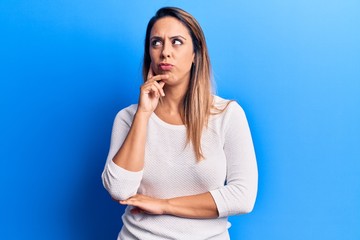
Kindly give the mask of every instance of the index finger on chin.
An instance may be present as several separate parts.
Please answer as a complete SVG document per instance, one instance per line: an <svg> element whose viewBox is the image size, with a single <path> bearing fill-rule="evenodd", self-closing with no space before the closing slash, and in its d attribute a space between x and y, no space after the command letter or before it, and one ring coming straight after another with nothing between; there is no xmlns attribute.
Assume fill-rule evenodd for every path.
<svg viewBox="0 0 360 240"><path fill-rule="evenodd" d="M147 81L148 80L154 76L154 75L151 65L150 65L147 77Z"/></svg>

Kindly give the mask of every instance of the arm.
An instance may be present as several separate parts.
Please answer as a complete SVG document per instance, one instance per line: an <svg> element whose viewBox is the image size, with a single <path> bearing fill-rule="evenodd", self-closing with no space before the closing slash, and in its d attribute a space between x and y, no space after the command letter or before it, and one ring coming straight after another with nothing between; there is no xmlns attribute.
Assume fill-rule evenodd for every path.
<svg viewBox="0 0 360 240"><path fill-rule="evenodd" d="M120 204L135 206L131 211L134 214L144 213L151 214L159 215L164 214L187 218L197 218L201 219L210 218L217 218L218 216L217 208L213 198L209 192L200 194L173 198L167 199L158 199L152 198L148 196L138 194L126 200L120 202Z"/></svg>
<svg viewBox="0 0 360 240"><path fill-rule="evenodd" d="M129 171L135 172L142 171L144 163L145 141L146 141L147 125L149 117L148 115L141 112L137 112L134 117L134 119L130 129L124 142L118 151L115 155L112 160L116 165Z"/></svg>
<svg viewBox="0 0 360 240"><path fill-rule="evenodd" d="M248 213L252 211L255 203L257 192L258 176L256 158L251 135L247 120L243 110L235 101L228 106L227 115L225 118L226 125L224 129L225 136L224 146L224 150L227 160L227 181L225 186L211 191L211 193L216 203L220 217L224 217L232 215Z"/></svg>
<svg viewBox="0 0 360 240"><path fill-rule="evenodd" d="M117 115L114 121L111 138L110 148L105 166L102 174L102 178L103 184L107 191L108 191L112 198L117 199L126 199L136 194L138 188L140 184L142 177L142 171L130 171L117 165L113 161L114 157L120 148L123 144L128 134L134 117L134 113L136 110L134 105L120 111Z"/></svg>
<svg viewBox="0 0 360 240"><path fill-rule="evenodd" d="M126 199L136 194L142 178L142 171L144 163L144 155L147 130L147 124L150 116L156 107L159 101L160 95L164 95L163 89L164 83L162 82L158 83L157 81L168 77L165 75L152 76L150 72L149 73L148 80L141 86L139 102L134 118L130 120L128 115L123 111L120 112L115 120L113 129L110 149L106 165L102 175L103 183L104 187L108 190L113 199Z"/></svg>
<svg viewBox="0 0 360 240"><path fill-rule="evenodd" d="M225 144L224 149L227 159L227 185L211 191L196 195L179 197L168 199L157 199L142 195L136 195L124 201L120 201L120 203L135 206L131 213L136 214L144 212L150 214L166 214L189 218L207 218L226 217L232 215L251 212L255 202L257 187L257 168L254 150L250 132L245 115L240 106L235 104L229 112L225 132Z"/></svg>
<svg viewBox="0 0 360 240"><path fill-rule="evenodd" d="M139 105L129 132L124 142L114 157L113 162L117 165L129 171L139 171L143 169L144 164L145 142L146 144L147 126L148 122L151 115L156 108L158 104L160 96L165 96L163 89L164 83L160 80L167 78L167 75L159 75L153 76L150 69L148 76L148 80L142 85L140 90Z"/></svg>

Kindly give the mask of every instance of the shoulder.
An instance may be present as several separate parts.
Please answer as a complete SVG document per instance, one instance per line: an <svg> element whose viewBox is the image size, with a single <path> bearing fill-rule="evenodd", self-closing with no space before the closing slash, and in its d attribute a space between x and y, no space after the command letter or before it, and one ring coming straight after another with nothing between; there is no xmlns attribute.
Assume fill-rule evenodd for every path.
<svg viewBox="0 0 360 240"><path fill-rule="evenodd" d="M213 107L215 111L215 115L217 111L222 115L231 115L235 113L236 114L244 114L244 111L240 104L234 100L225 99L215 95L213 97Z"/></svg>
<svg viewBox="0 0 360 240"><path fill-rule="evenodd" d="M122 109L117 113L119 114L123 114L134 115L136 112L138 105L139 104L133 104L129 105L129 106Z"/></svg>
<svg viewBox="0 0 360 240"><path fill-rule="evenodd" d="M137 110L138 105L136 104L132 104L127 107L120 110L117 114L115 118L115 122L125 122L130 125Z"/></svg>

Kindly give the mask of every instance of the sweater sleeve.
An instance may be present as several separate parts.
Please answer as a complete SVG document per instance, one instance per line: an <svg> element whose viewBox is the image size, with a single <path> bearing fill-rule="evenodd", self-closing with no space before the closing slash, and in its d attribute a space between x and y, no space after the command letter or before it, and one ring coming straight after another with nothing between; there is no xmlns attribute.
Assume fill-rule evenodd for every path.
<svg viewBox="0 0 360 240"><path fill-rule="evenodd" d="M123 143L129 131L133 119L133 115L132 110L128 108L120 111L117 115L114 121L111 138L110 148L104 169L102 173L102 181L105 188L109 193L111 197L117 200L122 200L127 199L132 196L136 194L140 184L143 175L143 171L135 172L129 171L115 164L112 160L115 155Z"/></svg>
<svg viewBox="0 0 360 240"><path fill-rule="evenodd" d="M227 161L227 172L226 185L217 189L210 191L218 209L219 217L225 217L238 214L243 214L251 212L254 206L257 193L258 175L256 159L251 135L247 120L244 111L236 102L232 102L226 111L224 118L224 150Z"/></svg>

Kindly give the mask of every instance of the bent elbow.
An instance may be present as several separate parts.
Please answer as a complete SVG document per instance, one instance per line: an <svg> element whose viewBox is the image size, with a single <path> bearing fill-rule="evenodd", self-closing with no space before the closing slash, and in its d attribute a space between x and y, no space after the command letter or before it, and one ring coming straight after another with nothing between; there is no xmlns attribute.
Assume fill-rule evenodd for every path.
<svg viewBox="0 0 360 240"><path fill-rule="evenodd" d="M255 201L250 201L244 204L239 212L239 214L247 214L252 212L254 208L255 204Z"/></svg>
<svg viewBox="0 0 360 240"><path fill-rule="evenodd" d="M104 187L113 199L118 200L125 200L133 196L137 193L138 186L134 186L134 184L125 184L108 176L107 174L103 173L102 176L102 182Z"/></svg>
<svg viewBox="0 0 360 240"><path fill-rule="evenodd" d="M136 193L136 191L123 191L116 189L112 188L108 188L107 190L111 197L116 200L126 200L135 195Z"/></svg>
<svg viewBox="0 0 360 240"><path fill-rule="evenodd" d="M238 203L237 205L236 214L247 214L252 212L254 208L256 200L256 190L255 192L249 191L239 191L239 194L237 199Z"/></svg>

